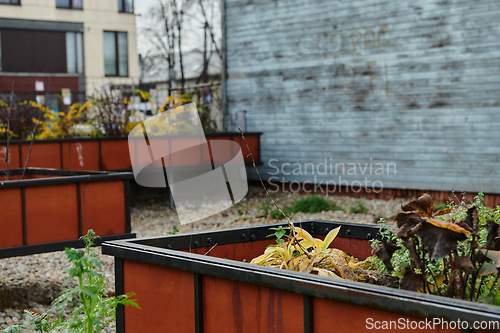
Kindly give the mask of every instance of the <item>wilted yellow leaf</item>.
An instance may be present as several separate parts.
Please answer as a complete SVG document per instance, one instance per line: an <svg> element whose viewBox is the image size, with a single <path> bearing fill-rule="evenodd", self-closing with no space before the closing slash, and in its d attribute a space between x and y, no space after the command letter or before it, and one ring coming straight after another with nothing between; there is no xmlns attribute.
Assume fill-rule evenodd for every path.
<svg viewBox="0 0 500 333"><path fill-rule="evenodd" d="M340 226L330 231L325 238L321 248L321 251L325 251L329 246L334 239L335 239L339 232L341 227Z"/></svg>

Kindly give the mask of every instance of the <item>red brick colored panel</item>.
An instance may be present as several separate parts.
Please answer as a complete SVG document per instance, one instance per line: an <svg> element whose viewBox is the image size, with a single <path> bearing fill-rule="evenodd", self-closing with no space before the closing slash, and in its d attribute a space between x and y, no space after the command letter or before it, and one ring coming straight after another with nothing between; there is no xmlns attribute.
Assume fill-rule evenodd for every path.
<svg viewBox="0 0 500 333"><path fill-rule="evenodd" d="M61 184L59 185L53 185L26 187L25 192L26 215L27 239L28 245L42 243L77 239L79 238L78 221L77 184Z"/></svg>
<svg viewBox="0 0 500 333"><path fill-rule="evenodd" d="M99 145L98 141L88 141L76 142L73 141L69 142L62 142L63 154L63 169L68 170L74 170L99 171Z"/></svg>
<svg viewBox="0 0 500 333"><path fill-rule="evenodd" d="M173 332L186 333L195 331L194 308L194 273L127 260L123 260L124 288L125 293L133 292L137 294L134 298L141 308L125 307L125 333L149 332Z"/></svg>
<svg viewBox="0 0 500 333"><path fill-rule="evenodd" d="M61 89L66 88L70 88L74 92L79 91L79 76L72 76L67 75L63 76L0 76L0 91L5 91L10 92L12 88L12 82L15 82L15 92L35 92L35 81L43 81L46 91L43 93L50 92L61 93Z"/></svg>
<svg viewBox="0 0 500 333"><path fill-rule="evenodd" d="M160 146L165 155L163 156L165 161L165 165L166 167L170 166L170 160L169 156L170 150L170 138L166 137L152 137L148 138L151 146ZM134 143L134 147L134 152L131 152L131 157L134 157L134 159L137 159L137 165L143 166L151 164L151 156L149 150L136 149L135 145L136 147L138 143ZM160 167L162 167L161 160L156 160L161 163L156 164Z"/></svg>
<svg viewBox="0 0 500 333"><path fill-rule="evenodd" d="M398 320L406 322L406 318L412 321L420 321L425 319L407 316L396 313L340 302L325 299L313 298L313 324L315 333L332 332L371 332L375 331L392 332L396 332L413 331L410 329L397 329ZM423 332L437 332L441 333L446 332L452 332L457 333L461 330L441 330L437 329L419 329L414 331ZM382 330L379 328L377 331L373 325L381 326L385 320L390 326L390 321L394 321L392 329Z"/></svg>
<svg viewBox="0 0 500 333"><path fill-rule="evenodd" d="M213 157L209 149L209 146L208 141L204 143L201 149L203 150L202 155L202 161L201 163L205 165L206 164L211 165L213 158Z"/></svg>
<svg viewBox="0 0 500 333"><path fill-rule="evenodd" d="M19 145L13 144L11 144L9 148L9 169L16 169L20 168L19 153ZM5 156L7 152L6 145L0 145L0 170L3 170L7 168L5 161Z"/></svg>
<svg viewBox="0 0 500 333"><path fill-rule="evenodd" d="M23 234L22 213L21 188L5 188L0 190L0 211L2 212L0 216L0 247L4 248L7 247L19 246L23 245Z"/></svg>
<svg viewBox="0 0 500 333"><path fill-rule="evenodd" d="M267 246L273 244L277 244L273 238L267 238L269 239L256 241L251 242L239 243L236 248L236 256L235 260L239 261L243 261L245 258L248 263L254 258L264 253Z"/></svg>
<svg viewBox="0 0 500 333"><path fill-rule="evenodd" d="M488 195L486 196L485 197L485 202L487 207L495 207L495 199L494 195Z"/></svg>
<svg viewBox="0 0 500 333"><path fill-rule="evenodd" d="M117 140L101 140L101 166L103 171L114 170L127 170L132 168L130 158L127 138Z"/></svg>
<svg viewBox="0 0 500 333"><path fill-rule="evenodd" d="M246 262L250 262L254 258L264 253L267 246L275 243L274 239L269 238L269 239L251 242L235 243L213 246L204 247L200 248L196 248L183 250L183 252L189 252L204 255L209 251L211 251L206 255L208 256L233 260L241 261L246 260Z"/></svg>
<svg viewBox="0 0 500 333"><path fill-rule="evenodd" d="M251 152L255 161L257 162L260 161L259 148L259 136L257 135L245 135L245 139L247 144L250 149L250 151L248 150L247 146L244 141L243 141L241 136L235 136L233 137L233 141L237 143L241 146L242 152L244 159L245 162L252 162L251 157L247 155ZM235 149L235 153L236 151L236 146L237 148L236 144L233 149Z"/></svg>
<svg viewBox="0 0 500 333"><path fill-rule="evenodd" d="M28 167L50 168L57 169L61 168L60 142L56 142L38 143L39 142L33 144L30 155L28 163ZM28 143L22 145L22 165L24 166L26 160L29 152L30 144Z"/></svg>
<svg viewBox="0 0 500 333"><path fill-rule="evenodd" d="M200 165L202 162L202 157L209 154L208 147L202 144L202 140L199 138L170 138L171 144L171 148L173 152L170 156L166 157L165 160L170 159L171 166L191 166Z"/></svg>
<svg viewBox="0 0 500 333"><path fill-rule="evenodd" d="M226 141L230 142L231 137L229 135L228 137L224 137L208 138L208 140L210 144L210 148L212 152L212 158L214 158L214 163L220 164L224 164L231 160L235 155L236 154L233 154L231 150L226 151L221 151L220 147L215 157L213 151L217 144L216 141ZM232 149L232 143L231 145L231 149Z"/></svg>
<svg viewBox="0 0 500 333"><path fill-rule="evenodd" d="M303 321L303 296L289 292L207 276L203 276L203 309L204 333L229 333L280 332L295 333L304 332Z"/></svg>
<svg viewBox="0 0 500 333"><path fill-rule="evenodd" d="M496 207L500 205L500 195L494 195L495 197L494 207Z"/></svg>
<svg viewBox="0 0 500 333"><path fill-rule="evenodd" d="M97 235L103 236L108 235L125 233L125 215L124 186L122 180L82 183L81 184L82 216L82 231L85 235L88 229L93 229Z"/></svg>
<svg viewBox="0 0 500 333"><path fill-rule="evenodd" d="M351 238L350 241L351 242L350 247L350 254L355 257L361 260L363 260L372 255L371 252L372 248L371 250L370 241L366 240Z"/></svg>
<svg viewBox="0 0 500 333"><path fill-rule="evenodd" d="M336 248L341 250L347 253L350 253L351 251L350 244L351 246L350 239L351 238L340 237L336 237L330 245L331 248Z"/></svg>

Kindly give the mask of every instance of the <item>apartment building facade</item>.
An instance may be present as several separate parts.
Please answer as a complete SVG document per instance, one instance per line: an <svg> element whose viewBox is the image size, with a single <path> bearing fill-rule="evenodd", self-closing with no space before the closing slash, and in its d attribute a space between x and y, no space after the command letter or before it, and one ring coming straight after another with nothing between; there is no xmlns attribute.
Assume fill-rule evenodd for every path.
<svg viewBox="0 0 500 333"><path fill-rule="evenodd" d="M10 93L13 89L16 94L61 93L62 89L69 89L73 96L89 95L111 86L132 87L139 83L139 76L136 40L136 20L133 10L133 0L0 0L0 94Z"/></svg>

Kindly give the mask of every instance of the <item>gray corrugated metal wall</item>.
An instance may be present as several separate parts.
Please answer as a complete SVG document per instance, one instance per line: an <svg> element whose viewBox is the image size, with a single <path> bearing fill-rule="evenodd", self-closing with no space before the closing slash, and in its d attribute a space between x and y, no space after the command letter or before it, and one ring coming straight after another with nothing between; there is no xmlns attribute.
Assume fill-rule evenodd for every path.
<svg viewBox="0 0 500 333"><path fill-rule="evenodd" d="M500 2L496 0L389 0L225 0L225 22L227 69L227 110L230 115L240 110L247 110L247 131L262 131L262 158L265 165L260 168L266 179L284 163L297 164L287 165L275 177L289 181L339 181L366 181L365 186L379 180L385 188L483 191L500 194L499 168L500 136ZM326 158L326 176L322 166L313 174L311 165L305 173L305 163L323 164Z"/></svg>

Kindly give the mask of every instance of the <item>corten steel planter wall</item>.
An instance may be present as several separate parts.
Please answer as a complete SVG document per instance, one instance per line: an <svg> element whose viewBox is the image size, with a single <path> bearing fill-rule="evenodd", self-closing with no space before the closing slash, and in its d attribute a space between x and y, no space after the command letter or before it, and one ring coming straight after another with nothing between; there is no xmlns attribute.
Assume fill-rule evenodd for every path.
<svg viewBox="0 0 500 333"><path fill-rule="evenodd" d="M100 245L101 241L136 237L131 231L130 218L130 200L129 179L133 179L133 174L127 173L87 172L40 169L27 169L24 178L20 180L22 169L11 170L11 180L2 174L0 178L0 258L63 250L67 247L80 247L84 245L78 238L92 228L101 238L96 243Z"/></svg>
<svg viewBox="0 0 500 333"><path fill-rule="evenodd" d="M78 138L60 139L34 140L27 167L49 168L65 170L100 171L128 171L132 169L129 153L128 137L106 137L102 138ZM27 140L11 140L9 150L9 169L23 168L27 158L31 142ZM208 140L230 140L241 144L246 163L251 162L246 145L242 142L241 133L215 133L206 135ZM256 161L260 161L260 133L246 133L245 137ZM5 159L6 147L6 141L0 141L0 170L6 169Z"/></svg>
<svg viewBox="0 0 500 333"><path fill-rule="evenodd" d="M102 246L103 253L115 256L116 294L135 292L141 309L118 307L117 312L117 332L143 332L145 326L149 332L203 332L207 333L262 332L365 332L367 317L376 321L405 319L416 320L436 317L448 320L489 321L500 321L500 311L498 307L372 285L259 266L245 262L263 253L266 246L275 242L266 236L270 233L269 228L275 225L200 233L196 234L106 242ZM368 239L378 236L378 228L356 224L312 220L300 223L302 227L320 239L331 229L342 225L339 235L331 245L363 259L372 254ZM425 332L461 332L457 330L428 330ZM214 244L218 244L205 256Z"/></svg>

